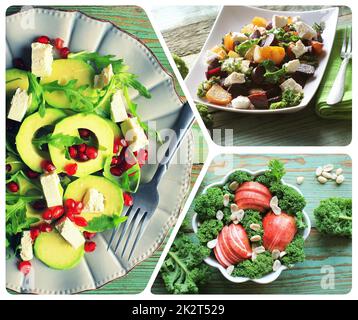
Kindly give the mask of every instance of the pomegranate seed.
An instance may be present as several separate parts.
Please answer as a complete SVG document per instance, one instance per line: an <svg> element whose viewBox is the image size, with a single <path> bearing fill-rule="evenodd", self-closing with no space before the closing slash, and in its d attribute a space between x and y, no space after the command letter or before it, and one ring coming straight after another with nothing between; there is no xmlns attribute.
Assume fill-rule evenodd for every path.
<svg viewBox="0 0 358 320"><path fill-rule="evenodd" d="M122 140L118 137L114 139L113 152L115 154L117 154L119 152L120 144L121 143L120 140Z"/></svg>
<svg viewBox="0 0 358 320"><path fill-rule="evenodd" d="M86 139L90 137L91 133L91 131L87 129L79 129L79 133L81 138Z"/></svg>
<svg viewBox="0 0 358 320"><path fill-rule="evenodd" d="M73 222L74 220L74 216L72 212L68 212L65 217L69 219L69 220Z"/></svg>
<svg viewBox="0 0 358 320"><path fill-rule="evenodd" d="M87 149L87 145L84 143L83 143L79 145L78 146L77 148L79 153L85 153L86 149Z"/></svg>
<svg viewBox="0 0 358 320"><path fill-rule="evenodd" d="M42 217L45 220L51 220L53 216L53 212L51 208L48 208L47 210L43 212Z"/></svg>
<svg viewBox="0 0 358 320"><path fill-rule="evenodd" d="M115 167L111 167L110 171L112 175L119 176L121 176L123 173L123 169L121 167L117 166Z"/></svg>
<svg viewBox="0 0 358 320"><path fill-rule="evenodd" d="M76 148L74 146L70 146L72 147L69 147L69 153L71 158L75 159L77 157L77 153L78 153Z"/></svg>
<svg viewBox="0 0 358 320"><path fill-rule="evenodd" d="M124 200L124 205L127 206L132 206L133 204L133 198L130 194L126 193L123 194Z"/></svg>
<svg viewBox="0 0 358 320"><path fill-rule="evenodd" d="M98 155L98 152L96 148L92 146L88 146L86 150L86 154L89 159L96 159Z"/></svg>
<svg viewBox="0 0 358 320"><path fill-rule="evenodd" d="M24 62L21 58L15 58L13 61L13 63L14 67L22 70L26 70L26 66Z"/></svg>
<svg viewBox="0 0 358 320"><path fill-rule="evenodd" d="M84 206L82 202L80 201L76 202L75 210L74 213L81 213L81 210L82 212Z"/></svg>
<svg viewBox="0 0 358 320"><path fill-rule="evenodd" d="M55 169L56 171L56 167L52 164L52 162L48 160L44 160L41 162L41 166L44 171L49 172L49 173L54 171Z"/></svg>
<svg viewBox="0 0 358 320"><path fill-rule="evenodd" d="M49 37L45 36L41 36L37 38L36 41L37 42L45 44L49 44L50 42L50 41Z"/></svg>
<svg viewBox="0 0 358 320"><path fill-rule="evenodd" d="M9 191L14 193L18 192L19 188L18 184L16 182L12 181L13 182L9 182L7 185L7 187Z"/></svg>
<svg viewBox="0 0 358 320"><path fill-rule="evenodd" d="M26 171L26 173L27 177L31 179L35 179L39 177L39 173L36 172L29 169L29 170Z"/></svg>
<svg viewBox="0 0 358 320"><path fill-rule="evenodd" d="M74 175L77 171L78 165L75 163L69 163L71 164L67 164L64 169L65 169L66 173L69 175Z"/></svg>
<svg viewBox="0 0 358 320"><path fill-rule="evenodd" d="M44 200L38 200L32 203L32 208L38 211L42 211L43 210L46 208L46 201Z"/></svg>
<svg viewBox="0 0 358 320"><path fill-rule="evenodd" d="M25 275L29 274L29 273L31 270L31 262L29 261L21 261L20 263L19 261L18 267L19 271L20 271Z"/></svg>
<svg viewBox="0 0 358 320"><path fill-rule="evenodd" d="M119 162L119 157L112 157L111 165L117 165Z"/></svg>
<svg viewBox="0 0 358 320"><path fill-rule="evenodd" d="M75 208L76 207L76 203L75 200L74 200L70 198L68 199L66 199L65 202L65 207L67 210L71 210Z"/></svg>
<svg viewBox="0 0 358 320"><path fill-rule="evenodd" d="M55 48L59 50L63 48L64 44L64 40L60 38L56 38L54 41L54 44Z"/></svg>
<svg viewBox="0 0 358 320"><path fill-rule="evenodd" d="M84 153L80 153L78 156L78 160L82 161L83 162L88 161L88 156Z"/></svg>
<svg viewBox="0 0 358 320"><path fill-rule="evenodd" d="M40 233L40 229L38 228L32 228L30 231L30 235L32 240L34 241L38 237Z"/></svg>
<svg viewBox="0 0 358 320"><path fill-rule="evenodd" d="M86 252L93 252L96 248L96 243L92 241L87 241L84 246L85 253Z"/></svg>
<svg viewBox="0 0 358 320"><path fill-rule="evenodd" d="M11 171L12 170L12 166L10 164L6 164L6 171L7 173Z"/></svg>
<svg viewBox="0 0 358 320"><path fill-rule="evenodd" d="M77 226L84 227L88 225L88 224L85 218L84 218L80 216L74 216L73 219L74 217L74 222Z"/></svg>
<svg viewBox="0 0 358 320"><path fill-rule="evenodd" d="M67 58L69 53L70 53L70 51L68 47L64 47L62 48L61 48L59 53L60 53L61 58L65 59Z"/></svg>
<svg viewBox="0 0 358 320"><path fill-rule="evenodd" d="M51 208L52 210L52 219L59 219L64 213L64 207L62 206L56 206Z"/></svg>
<svg viewBox="0 0 358 320"><path fill-rule="evenodd" d="M96 233L92 233L87 231L84 231L83 234L85 238L85 239L90 240L96 235Z"/></svg>
<svg viewBox="0 0 358 320"><path fill-rule="evenodd" d="M53 228L52 227L50 224L46 223L42 223L40 226L40 231L43 232L51 232Z"/></svg>

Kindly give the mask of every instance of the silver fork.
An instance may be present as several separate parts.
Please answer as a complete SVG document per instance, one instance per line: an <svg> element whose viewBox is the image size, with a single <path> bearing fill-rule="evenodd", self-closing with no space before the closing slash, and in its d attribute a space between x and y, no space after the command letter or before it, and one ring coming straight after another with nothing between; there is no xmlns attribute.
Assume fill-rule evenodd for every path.
<svg viewBox="0 0 358 320"><path fill-rule="evenodd" d="M340 55L343 60L335 80L329 93L326 101L328 105L333 105L339 103L342 99L344 94L345 84L345 79L346 69L349 62L352 57L352 31L349 27L348 44L347 41L347 29L346 27Z"/></svg>
<svg viewBox="0 0 358 320"><path fill-rule="evenodd" d="M115 254L120 246L121 248L120 257L124 260L129 261L139 241L143 235L159 203L159 194L157 188L162 177L166 171L173 156L180 145L184 137L194 120L193 114L188 103L185 103L182 108L179 118L176 122L174 129L177 139L172 139L172 141L169 145L167 150L165 159L159 165L151 181L145 184L140 185L137 192L133 196L133 205L127 209L125 215L129 218L117 228L113 230L109 241L107 251L111 248L113 243L117 243L112 248Z"/></svg>

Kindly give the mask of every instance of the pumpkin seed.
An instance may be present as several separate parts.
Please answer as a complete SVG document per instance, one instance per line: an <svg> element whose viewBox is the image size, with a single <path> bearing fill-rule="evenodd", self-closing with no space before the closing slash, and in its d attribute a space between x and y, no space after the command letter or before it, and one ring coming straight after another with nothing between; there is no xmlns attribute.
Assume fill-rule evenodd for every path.
<svg viewBox="0 0 358 320"><path fill-rule="evenodd" d="M322 184L324 184L328 181L327 178L323 177L324 176L320 176L316 179Z"/></svg>
<svg viewBox="0 0 358 320"><path fill-rule="evenodd" d="M280 256L280 251L278 249L274 249L272 252L272 258L275 260L279 258Z"/></svg>
<svg viewBox="0 0 358 320"><path fill-rule="evenodd" d="M207 247L210 249L214 249L216 247L218 240L216 239L214 239L212 240L207 243Z"/></svg>
<svg viewBox="0 0 358 320"><path fill-rule="evenodd" d="M265 248L263 246L259 246L255 248L254 251L256 254L260 254L265 252Z"/></svg>
<svg viewBox="0 0 358 320"><path fill-rule="evenodd" d="M304 177L302 176L300 176L296 178L296 181L298 185L301 185L304 181Z"/></svg>
<svg viewBox="0 0 358 320"><path fill-rule="evenodd" d="M278 206L278 198L279 197L275 196L271 198L270 203L270 207L274 206Z"/></svg>
<svg viewBox="0 0 358 320"><path fill-rule="evenodd" d="M234 181L231 183L230 182L229 189L232 191L236 191L239 186L238 182Z"/></svg>
<svg viewBox="0 0 358 320"><path fill-rule="evenodd" d="M250 229L254 230L255 231L259 231L261 228L262 227L258 224L253 223L251 224L250 225Z"/></svg>
<svg viewBox="0 0 358 320"><path fill-rule="evenodd" d="M323 167L323 171L328 172L332 171L334 169L334 165L332 164L328 164L324 166Z"/></svg>
<svg viewBox="0 0 358 320"><path fill-rule="evenodd" d="M256 236L252 236L250 239L251 242L256 242L261 241L261 236L259 235L254 235Z"/></svg>
<svg viewBox="0 0 358 320"><path fill-rule="evenodd" d="M336 183L338 184L342 184L344 182L345 178L342 174L340 175L336 178Z"/></svg>
<svg viewBox="0 0 358 320"><path fill-rule="evenodd" d="M232 203L230 207L231 212L232 214L236 214L240 209L239 208L236 204Z"/></svg>
<svg viewBox="0 0 358 320"><path fill-rule="evenodd" d="M230 201L230 196L229 194L225 194L223 197L223 203L224 207L227 207Z"/></svg>
<svg viewBox="0 0 358 320"><path fill-rule="evenodd" d="M281 208L277 206L271 206L271 208L274 214L276 215L280 215L281 213Z"/></svg>
<svg viewBox="0 0 358 320"><path fill-rule="evenodd" d="M282 251L281 253L280 251L280 258L284 257L287 253L286 251Z"/></svg>
<svg viewBox="0 0 358 320"><path fill-rule="evenodd" d="M230 275L231 275L234 270L234 266L232 265L231 265L227 267L226 270L227 274Z"/></svg>
<svg viewBox="0 0 358 320"><path fill-rule="evenodd" d="M329 172L323 171L322 173L323 174L321 175L327 179L332 179L332 174Z"/></svg>
<svg viewBox="0 0 358 320"><path fill-rule="evenodd" d="M343 169L342 168L338 168L336 171L336 175L338 176L342 174L343 173Z"/></svg>
<svg viewBox="0 0 358 320"><path fill-rule="evenodd" d="M318 167L316 170L316 176L321 176L322 172L323 172L323 168L322 167Z"/></svg>
<svg viewBox="0 0 358 320"><path fill-rule="evenodd" d="M221 221L224 217L224 213L220 210L218 210L216 214L216 216L217 220Z"/></svg>
<svg viewBox="0 0 358 320"><path fill-rule="evenodd" d="M280 261L279 260L275 260L273 264L273 269L272 267L273 271L275 271L279 270L279 269L281 266L282 265Z"/></svg>

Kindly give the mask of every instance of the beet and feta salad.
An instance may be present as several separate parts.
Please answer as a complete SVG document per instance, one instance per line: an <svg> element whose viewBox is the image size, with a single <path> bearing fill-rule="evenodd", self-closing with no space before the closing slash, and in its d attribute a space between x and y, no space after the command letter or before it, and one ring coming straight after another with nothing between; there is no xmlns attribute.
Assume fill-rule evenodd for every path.
<svg viewBox="0 0 358 320"><path fill-rule="evenodd" d="M140 181L141 169L147 158L148 130L137 114L137 106L131 99L128 91L130 87L146 98L151 98L148 90L137 80L137 76L129 72L122 59L117 59L112 55L100 55L95 52L71 52L62 39L50 39L46 36L40 36L30 44L31 56L28 60L19 58L14 60L14 67L6 71L7 121L6 152L6 244L9 254L15 253L19 260L19 269L25 273L29 272L34 255L51 268L68 269L77 265L85 252L92 252L96 249L95 234L116 227L126 219L121 216L123 206L131 206L133 202L131 194L136 192Z"/></svg>
<svg viewBox="0 0 358 320"><path fill-rule="evenodd" d="M278 109L287 108L299 105L304 95L304 87L308 79L313 76L323 50L323 40L321 36L324 28L323 24L315 24L311 26L301 20L299 16L291 17L287 16L273 15L272 20L269 21L261 17L254 17L250 24L246 25L238 32L230 32L223 37L222 44L216 46L207 52L206 61L208 65L206 75L207 79L198 86L197 95L208 102L217 105L231 107L237 109Z"/></svg>
<svg viewBox="0 0 358 320"><path fill-rule="evenodd" d="M246 277L252 279L260 278L267 274L277 270L283 265L290 267L296 263L305 261L303 230L307 227L303 212L306 202L303 196L295 189L283 183L282 178L285 173L283 164L277 160L271 160L267 171L255 176L245 171L238 170L232 173L224 185L211 187L203 194L196 198L194 210L197 214L199 223L196 235L201 244L212 250L211 254L227 271L231 275L235 277Z"/></svg>

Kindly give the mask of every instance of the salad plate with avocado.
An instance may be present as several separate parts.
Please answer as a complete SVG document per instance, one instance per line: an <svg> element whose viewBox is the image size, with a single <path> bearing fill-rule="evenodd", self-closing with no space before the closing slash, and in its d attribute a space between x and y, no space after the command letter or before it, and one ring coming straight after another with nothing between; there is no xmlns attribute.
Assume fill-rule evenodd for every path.
<svg viewBox="0 0 358 320"><path fill-rule="evenodd" d="M186 80L189 88L195 84L197 90L193 95L199 103L204 103L211 107L226 111L248 113L282 113L299 111L311 100L323 75L333 42L338 10L333 9L305 12L278 12L254 8L225 6L222 10L204 47L196 64Z"/></svg>
<svg viewBox="0 0 358 320"><path fill-rule="evenodd" d="M91 19L78 12L69 12L41 9L32 9L7 17L8 37L9 48L7 58L6 85L6 208L7 285L10 289L34 293L71 293L95 288L126 273L155 250L167 231L164 225L176 213L172 207L156 217L144 236L146 242L129 258L117 256L107 244L112 231L126 221L126 209L133 205L133 196L142 181L149 180L154 169L147 162L149 145L161 143L159 132L148 128L148 121L158 119L157 130L173 126L182 103L175 91L171 76L167 74L148 49L134 37L108 23ZM11 33L17 22L30 13L36 15L37 30L24 29L20 51L19 39L11 39ZM78 40L85 27L94 28L94 24L99 30L106 29L107 33L91 40L102 44L96 51L87 50L90 44L82 38L82 51ZM186 180L188 163L174 170ZM57 17L57 23L47 29L47 17ZM111 51L115 45L120 48L130 47L132 52ZM69 21L74 21L72 33L66 32ZM171 201L175 204L183 200L176 195ZM66 30L59 34L54 31L61 27ZM179 187L186 183L183 179L177 182ZM142 65L143 70L138 70L136 62ZM62 281L51 281L60 275ZM156 110L144 110L155 105Z"/></svg>

